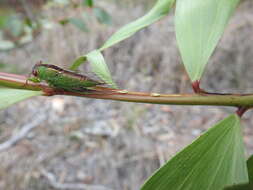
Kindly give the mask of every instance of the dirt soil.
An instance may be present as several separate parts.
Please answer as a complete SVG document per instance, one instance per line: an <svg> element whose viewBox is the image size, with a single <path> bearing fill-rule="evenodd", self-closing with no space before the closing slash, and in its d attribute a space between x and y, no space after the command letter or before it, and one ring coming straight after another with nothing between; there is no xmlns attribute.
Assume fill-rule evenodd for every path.
<svg viewBox="0 0 253 190"><path fill-rule="evenodd" d="M176 153L217 122L235 111L231 108L220 107L180 106L171 106L140 104L88 99L73 97L57 96L53 97L37 97L22 102L0 112L0 142L3 143L20 132L25 127L32 125L36 126L28 135L16 144L0 152L0 189L17 190L89 189L137 190L146 179ZM182 64L176 43L174 30L173 13L169 16L136 34L131 38L105 51L104 54L114 79L122 89L126 89L138 91L165 93L191 93L190 82ZM16 65L21 73L28 75L36 61L43 60L64 67L68 67L76 57L98 47L115 31L121 26L142 15L144 11L142 6L126 7L109 4L105 7L113 14L114 26L107 27L94 23L90 33L84 33L72 26L63 27L58 25L49 30L45 30L31 43L20 48L0 53L0 62ZM253 63L253 1L244 1L233 17L208 66L202 79L202 87L210 91L221 92L253 92ZM247 155L253 154L253 134L252 129L253 123L252 112L248 111L243 118L244 132L244 140L247 150ZM62 13L48 10L45 14L52 18Z"/></svg>

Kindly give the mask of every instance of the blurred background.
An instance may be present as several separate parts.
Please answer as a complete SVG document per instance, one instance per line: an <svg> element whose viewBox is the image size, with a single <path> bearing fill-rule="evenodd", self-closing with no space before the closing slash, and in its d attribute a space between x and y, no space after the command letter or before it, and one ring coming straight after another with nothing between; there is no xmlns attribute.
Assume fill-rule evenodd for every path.
<svg viewBox="0 0 253 190"><path fill-rule="evenodd" d="M37 97L22 102L0 112L0 189L15 190L99 189L123 190L137 190L152 173L161 166L177 152L187 145L214 124L235 111L235 109L222 107L178 106L152 105L89 99L74 97L54 96L56 97ZM29 75L34 64L40 60L66 68L79 56L101 46L110 35L125 24L145 14L155 2L154 0L105 0L95 1L93 6L87 0L0 0L0 71ZM117 45L103 52L113 77L121 89L149 92L168 93L192 93L190 82L181 61L175 39L173 10L170 15ZM248 93L253 91L253 63L253 0L244 0L240 4L216 50L213 55L202 79L202 87L210 91L219 92L233 92ZM253 153L253 121L250 110L243 118L242 123L247 156ZM81 66L81 72L85 72L85 66Z"/></svg>

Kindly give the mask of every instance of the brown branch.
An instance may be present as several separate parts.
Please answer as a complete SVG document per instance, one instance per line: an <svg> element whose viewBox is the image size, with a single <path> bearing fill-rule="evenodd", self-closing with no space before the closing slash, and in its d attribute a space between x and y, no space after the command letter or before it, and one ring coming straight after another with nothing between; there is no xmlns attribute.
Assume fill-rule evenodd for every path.
<svg viewBox="0 0 253 190"><path fill-rule="evenodd" d="M227 95L214 95L210 94L206 95L202 94L167 94L147 93L137 92L122 90L102 90L96 89L96 91L88 93L79 93L64 91L54 91L53 95L65 95L85 97L99 99L103 99L120 101L140 103L162 104L179 105L207 105L220 106L224 106L241 107L239 106L248 107L253 107L253 95L243 95L239 94Z"/></svg>
<svg viewBox="0 0 253 190"><path fill-rule="evenodd" d="M57 89L50 87L45 83L35 83L28 81L26 77L24 76L17 75L5 73L0 73L0 85L14 88L34 90L39 90L43 91L45 96L60 95L66 95L83 97L99 99L103 99L120 101L142 103L160 104L183 105L202 105L225 106L241 107L248 108L253 107L253 94L227 94L209 93L187 94L164 94L152 93L134 92L125 90L121 90L104 87L96 87L90 90L83 92L73 92Z"/></svg>
<svg viewBox="0 0 253 190"><path fill-rule="evenodd" d="M34 83L30 81L28 81L26 76L13 74L0 72L0 85L3 86L15 88L21 89L25 89L39 91L48 88L48 85L46 84L40 83Z"/></svg>

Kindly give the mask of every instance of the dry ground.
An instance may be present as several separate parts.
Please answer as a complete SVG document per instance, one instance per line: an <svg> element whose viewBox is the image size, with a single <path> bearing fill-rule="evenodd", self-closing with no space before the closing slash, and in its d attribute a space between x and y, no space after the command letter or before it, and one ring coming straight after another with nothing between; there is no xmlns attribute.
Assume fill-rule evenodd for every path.
<svg viewBox="0 0 253 190"><path fill-rule="evenodd" d="M0 189L13 190L45 190L62 189L66 185L75 185L67 189L77 189L79 185L87 184L94 189L137 190L147 177L176 153L211 126L234 111L233 109L212 107L167 106L127 103L69 97L58 96L54 97L37 97L20 103L0 112L0 139L2 143L32 122L36 128L31 131L26 138L7 150L0 152ZM139 33L133 37L105 51L105 57L114 78L121 88L134 90L172 93L191 92L189 81L180 60L175 39L173 20L173 14ZM123 8L110 4L106 8L113 13L114 25L108 28L97 24L92 24L92 32L88 34L83 33L71 26L63 27L57 26L50 30L45 30L30 44L15 50L0 53L1 63L16 64L22 73L28 74L35 62L41 59L57 65L68 66L76 57L97 47L103 43L111 33L124 24L143 14L143 10L141 6ZM211 91L230 92L253 92L253 86L253 43L253 1L245 1L240 7L234 16L209 64L202 81L202 86ZM253 153L252 129L253 123L252 112L248 112L243 119L246 146L248 155ZM46 13L52 18L60 13L50 11Z"/></svg>

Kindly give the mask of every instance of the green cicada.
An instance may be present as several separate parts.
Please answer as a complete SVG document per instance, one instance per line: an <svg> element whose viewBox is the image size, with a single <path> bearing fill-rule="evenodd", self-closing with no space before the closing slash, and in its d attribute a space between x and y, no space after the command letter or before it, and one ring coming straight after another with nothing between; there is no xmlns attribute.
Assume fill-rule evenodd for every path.
<svg viewBox="0 0 253 190"><path fill-rule="evenodd" d="M104 83L91 79L88 77L84 75L76 73L72 71L66 70L54 65L48 64L44 64L40 62L33 67L32 72L33 77L27 80L29 80L35 82L41 82L43 81L47 83L50 87L67 91L76 92L84 92L98 85L103 85Z"/></svg>

